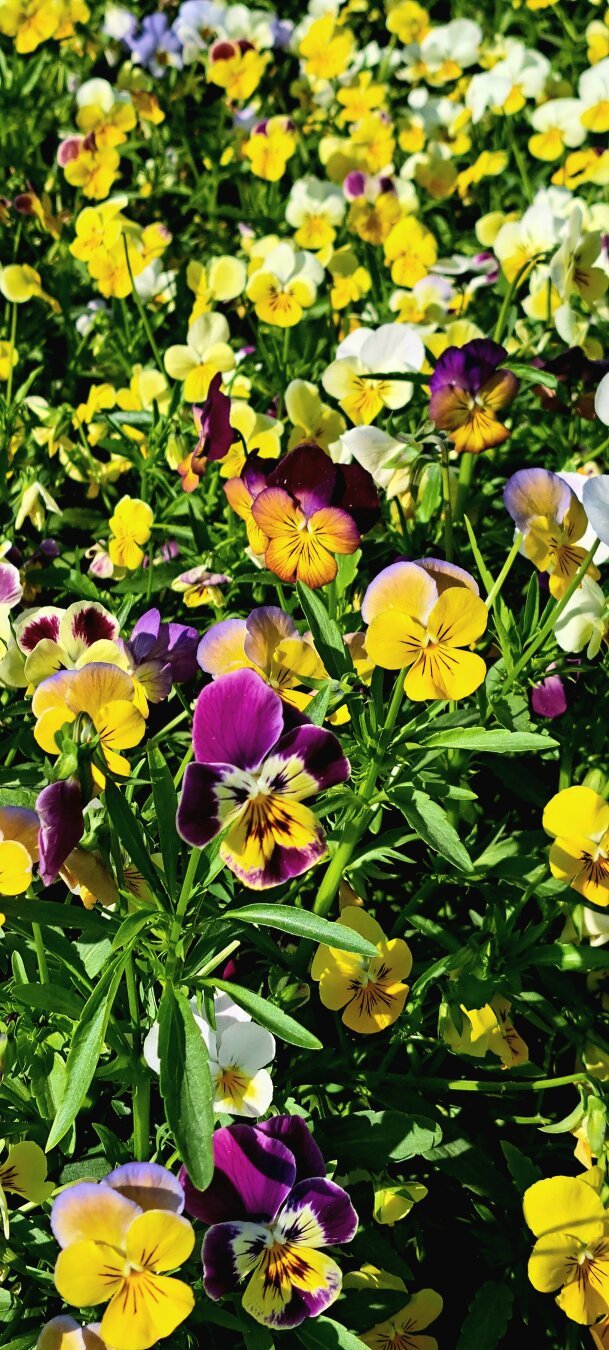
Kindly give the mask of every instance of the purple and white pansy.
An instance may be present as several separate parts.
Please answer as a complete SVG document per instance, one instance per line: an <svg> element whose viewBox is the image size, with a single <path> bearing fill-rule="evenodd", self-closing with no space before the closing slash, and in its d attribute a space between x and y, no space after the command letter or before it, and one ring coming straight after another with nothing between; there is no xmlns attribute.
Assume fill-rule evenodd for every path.
<svg viewBox="0 0 609 1350"><path fill-rule="evenodd" d="M194 761L186 770L177 819L179 835L189 843L202 848L223 829L229 828L219 852L230 869L248 886L257 890L277 885L309 870L326 852L325 836L316 817L303 800L347 779L351 768L334 734L314 725L286 704L253 670L243 669L222 676L203 690L196 703L193 724Z"/></svg>
<svg viewBox="0 0 609 1350"><path fill-rule="evenodd" d="M184 1168L179 1178L184 1187L187 1213L211 1225L204 1240L202 1255L206 1293L216 1301L247 1280L242 1306L258 1322L277 1329L290 1329L325 1311L339 1296L343 1282L340 1267L322 1248L353 1240L359 1220L346 1191L327 1178L324 1160L303 1118L284 1114L257 1125L233 1125L217 1130L213 1139L215 1171L210 1186L202 1192L194 1188Z"/></svg>

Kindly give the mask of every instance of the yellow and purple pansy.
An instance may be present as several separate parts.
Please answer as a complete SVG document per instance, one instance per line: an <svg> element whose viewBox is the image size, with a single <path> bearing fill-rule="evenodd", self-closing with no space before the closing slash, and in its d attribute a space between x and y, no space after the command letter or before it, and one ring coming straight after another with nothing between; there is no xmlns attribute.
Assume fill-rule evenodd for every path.
<svg viewBox="0 0 609 1350"><path fill-rule="evenodd" d="M182 1215L185 1194L178 1179L158 1164L136 1162L122 1165L98 1183L82 1181L60 1192L53 1204L50 1223L61 1250L55 1266L55 1284L63 1300L80 1308L108 1304L98 1328L103 1343L126 1350L147 1350L161 1339L170 1336L192 1311L195 1299L189 1286L165 1273L182 1265L192 1253L195 1237L191 1223Z"/></svg>
<svg viewBox="0 0 609 1350"><path fill-rule="evenodd" d="M588 519L584 507L568 482L560 476L540 467L518 470L507 482L504 491L504 503L510 515L523 535L523 551L539 571L548 573L550 594L558 598L564 593L584 560L587 548L581 544L588 529ZM601 575L596 567L590 563L587 575L594 580Z"/></svg>
<svg viewBox="0 0 609 1350"><path fill-rule="evenodd" d="M231 619L223 620L212 626L202 638L198 648L197 659L202 669L214 678L240 668L253 668L287 702L304 711L314 694L298 689L301 679L322 679L328 675L310 639L300 635L292 618L277 606L262 606L253 610L247 619Z"/></svg>
<svg viewBox="0 0 609 1350"><path fill-rule="evenodd" d="M274 1117L256 1126L241 1124L222 1128L213 1134L214 1172L211 1184L203 1193L194 1187L183 1169L180 1177L185 1189L187 1212L210 1225L203 1243L204 1289L216 1301L247 1280L242 1306L258 1322L277 1329L290 1329L325 1311L339 1296L343 1282L340 1267L321 1249L352 1240L359 1221L346 1191L327 1179L323 1157L302 1117L286 1115Z"/></svg>
<svg viewBox="0 0 609 1350"><path fill-rule="evenodd" d="M384 569L369 585L362 604L362 616L368 625L365 641L367 655L376 665L389 670L408 668L404 684L405 693L413 701L432 699L455 700L468 696L483 683L486 672L485 661L477 654L467 649L481 637L487 627L488 615L486 606L479 596L476 581L463 569L438 559L426 559L415 562L400 560Z"/></svg>
<svg viewBox="0 0 609 1350"><path fill-rule="evenodd" d="M177 818L178 833L189 843L202 848L222 830L228 829L219 852L229 868L248 886L256 890L278 885L306 871L326 854L326 845L322 827L304 800L347 779L351 768L334 734L313 725L283 702L254 670L242 669L220 677L201 692L196 703L193 724L194 763L187 766Z"/></svg>
<svg viewBox="0 0 609 1350"><path fill-rule="evenodd" d="M36 685L61 669L77 669L91 661L116 661L120 658L117 643L120 629L117 620L99 603L88 601L77 601L64 610L53 606L46 606L27 611L15 623L15 642L22 659L22 674L19 681L25 685Z"/></svg>
<svg viewBox="0 0 609 1350"><path fill-rule="evenodd" d="M162 622L160 612L157 608L151 608L137 622L128 641L120 643L120 649L135 686L135 704L145 717L148 713L148 703L160 703L168 696L174 684L182 684L193 678L196 672L196 655L200 637L194 627L173 622Z"/></svg>
<svg viewBox="0 0 609 1350"><path fill-rule="evenodd" d="M450 346L440 356L430 381L430 416L437 428L448 432L456 450L460 452L478 453L501 444L509 437L509 431L497 415L510 405L518 391L519 381L513 373L500 365L508 356L505 348L489 339L476 338L460 347Z"/></svg>

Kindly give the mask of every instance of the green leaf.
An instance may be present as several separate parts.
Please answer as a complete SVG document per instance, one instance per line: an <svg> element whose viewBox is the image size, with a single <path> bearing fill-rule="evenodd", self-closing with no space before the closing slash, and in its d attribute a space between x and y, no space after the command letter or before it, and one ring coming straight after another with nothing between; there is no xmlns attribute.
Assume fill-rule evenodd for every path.
<svg viewBox="0 0 609 1350"><path fill-rule="evenodd" d="M376 948L358 933L344 924L331 922L308 911L280 905L259 903L227 913L225 918L272 928L342 950L353 952L370 958L378 955Z"/></svg>
<svg viewBox="0 0 609 1350"><path fill-rule="evenodd" d="M432 733L422 743L426 749L437 748L463 749L473 751L482 751L486 753L527 753L552 749L558 745L557 741L546 734L513 732L501 729L487 730L481 727L466 727Z"/></svg>
<svg viewBox="0 0 609 1350"><path fill-rule="evenodd" d="M341 1118L338 1131L336 1117L328 1122L320 1122L316 1127L316 1139L325 1141L327 1149L337 1153L341 1163L345 1160L352 1166L370 1167L371 1159L382 1159L384 1163L390 1162L397 1163L426 1153L440 1143L443 1134L438 1123L426 1117L409 1115L395 1110L354 1112Z"/></svg>
<svg viewBox="0 0 609 1350"><path fill-rule="evenodd" d="M509 368L521 381L528 383L536 384L552 390L557 388L558 382L557 376L549 371L545 370L520 362L512 362L510 359Z"/></svg>
<svg viewBox="0 0 609 1350"><path fill-rule="evenodd" d="M500 1140L500 1145L515 1186L521 1195L532 1185L542 1177L541 1169L526 1155L516 1146L507 1140Z"/></svg>
<svg viewBox="0 0 609 1350"><path fill-rule="evenodd" d="M61 904L45 900L41 901L3 896L1 909L8 919L22 921L29 924L34 922L43 927L80 930L88 934L100 934L109 935L113 930L113 920L105 917L100 913L86 910L82 904Z"/></svg>
<svg viewBox="0 0 609 1350"><path fill-rule="evenodd" d="M176 826L176 818L178 803L173 779L161 750L156 746L150 745L147 752L156 818L158 826L161 853L168 890L172 895L175 891L177 880L177 867L180 844Z"/></svg>
<svg viewBox="0 0 609 1350"><path fill-rule="evenodd" d="M173 1134L181 1158L194 1185L203 1190L209 1185L213 1172L212 1136L214 1127L212 1087L207 1049L187 999L168 985L164 991L159 1010L159 1036L160 1088L164 1103L167 1122Z"/></svg>
<svg viewBox="0 0 609 1350"><path fill-rule="evenodd" d="M158 897L160 892L166 898L166 893L159 874L151 860L151 842L147 840L140 823L131 808L125 797L113 783L107 781L104 794L106 806L112 823L127 853L151 889L154 895Z"/></svg>
<svg viewBox="0 0 609 1350"><path fill-rule="evenodd" d="M473 554L476 562L477 567L485 587L488 595L492 589L494 584L494 580L485 563L477 543L476 537L472 526L467 516L463 516Z"/></svg>
<svg viewBox="0 0 609 1350"><path fill-rule="evenodd" d="M82 1011L83 1005L82 1000L69 990L48 984L42 985L25 983L14 986L11 996L15 1001L35 1010L62 1014L78 1019Z"/></svg>
<svg viewBox="0 0 609 1350"><path fill-rule="evenodd" d="M411 827L430 848L444 857L462 871L470 873L473 869L472 861L456 830L448 818L444 809L424 792L417 789L397 788L387 795L403 814Z"/></svg>
<svg viewBox="0 0 609 1350"><path fill-rule="evenodd" d="M584 972L597 969L607 970L607 954L603 949L595 948L579 947L572 944L554 943L531 948L527 952L523 966L551 966L563 971ZM4 899L2 903L4 909Z"/></svg>
<svg viewBox="0 0 609 1350"><path fill-rule="evenodd" d="M361 1339L332 1319L323 1316L319 1316L313 1320L303 1323L298 1329L298 1336L302 1343L311 1350L361 1350L362 1344Z"/></svg>
<svg viewBox="0 0 609 1350"><path fill-rule="evenodd" d="M107 966L86 1004L74 1032L66 1067L66 1089L53 1122L46 1146L47 1152L60 1141L71 1127L86 1096L94 1075L103 1046L110 1015L122 976L128 953L124 952Z"/></svg>
<svg viewBox="0 0 609 1350"><path fill-rule="evenodd" d="M131 948L141 932L154 922L159 923L162 919L159 912L139 911L128 915L121 924L112 942L113 949L118 950L124 947Z"/></svg>
<svg viewBox="0 0 609 1350"><path fill-rule="evenodd" d="M494 1350L504 1337L511 1318L513 1299L513 1294L504 1282L488 1281L480 1287L470 1306L457 1343L456 1350Z"/></svg>
<svg viewBox="0 0 609 1350"><path fill-rule="evenodd" d="M314 639L314 645L328 673L336 680L353 668L339 627L329 616L322 600L318 594L303 583L297 582L296 588L300 604Z"/></svg>
<svg viewBox="0 0 609 1350"><path fill-rule="evenodd" d="M319 726L323 725L328 709L332 692L332 681L327 681L322 688L318 690L305 709L306 715L313 724Z"/></svg>
<svg viewBox="0 0 609 1350"><path fill-rule="evenodd" d="M236 1003L250 1013L253 1019L285 1042L307 1050L318 1050L323 1048L321 1041L278 1007L262 997L239 985L214 977L201 981L204 987L216 988L227 992Z"/></svg>

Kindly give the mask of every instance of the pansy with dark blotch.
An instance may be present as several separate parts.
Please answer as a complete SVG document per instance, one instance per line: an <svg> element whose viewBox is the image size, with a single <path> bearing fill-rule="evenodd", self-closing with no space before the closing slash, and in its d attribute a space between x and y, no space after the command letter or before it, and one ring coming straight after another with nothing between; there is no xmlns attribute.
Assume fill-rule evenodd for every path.
<svg viewBox="0 0 609 1350"><path fill-rule="evenodd" d="M295 448L269 473L264 486L255 496L251 505L253 519L265 541L264 554L266 566L285 582L301 581L315 589L333 580L337 572L336 554L351 554L359 547L361 535L372 528L380 514L378 495L371 475L358 464L335 465L316 442L305 442Z"/></svg>
<svg viewBox="0 0 609 1350"><path fill-rule="evenodd" d="M196 629L191 626L173 622L162 622L159 609L151 608L137 622L128 641L122 645L128 661L129 671L133 678L139 695L143 695L147 702L158 703L168 696L173 684L181 684L193 678L197 668L196 658L199 636Z"/></svg>
<svg viewBox="0 0 609 1350"><path fill-rule="evenodd" d="M119 623L100 603L87 601L77 601L64 610L53 606L44 606L24 612L15 625L15 639L17 647L25 660L23 682L36 685L60 670L73 669L91 661L110 662L116 659Z"/></svg>
<svg viewBox="0 0 609 1350"><path fill-rule="evenodd" d="M351 768L334 734L315 726L286 704L253 670L241 669L221 677L202 691L196 703L193 724L194 763L187 766L177 817L178 832L188 843L202 848L224 828L229 827L220 851L225 863L249 888L260 889L275 886L305 872L326 853L325 837L318 820L303 800L347 779Z"/></svg>
<svg viewBox="0 0 609 1350"><path fill-rule="evenodd" d="M202 1193L193 1186L184 1169L180 1175L189 1214L211 1225L204 1240L202 1255L206 1293L216 1301L246 1280L242 1307L260 1323L279 1329L293 1328L325 1311L337 1298L342 1288L342 1274L336 1262L321 1249L352 1240L359 1222L349 1197L341 1187L328 1180L322 1155L302 1117L285 1115L255 1125L232 1125L216 1131L213 1137L214 1173L210 1186Z"/></svg>
<svg viewBox="0 0 609 1350"><path fill-rule="evenodd" d="M235 438L230 421L231 399L221 391L222 373L217 373L211 381L206 399L201 406L192 406L193 417L198 436L197 444L193 452L184 459L178 467L184 490L190 492L194 490L205 472L207 462L221 460L226 456Z"/></svg>
<svg viewBox="0 0 609 1350"><path fill-rule="evenodd" d="M500 365L508 356L505 348L489 339L475 339L459 347L450 346L441 354L430 381L430 416L437 428L448 432L456 450L462 452L477 453L501 444L508 438L509 432L497 415L510 405L517 392L520 383L514 374Z"/></svg>

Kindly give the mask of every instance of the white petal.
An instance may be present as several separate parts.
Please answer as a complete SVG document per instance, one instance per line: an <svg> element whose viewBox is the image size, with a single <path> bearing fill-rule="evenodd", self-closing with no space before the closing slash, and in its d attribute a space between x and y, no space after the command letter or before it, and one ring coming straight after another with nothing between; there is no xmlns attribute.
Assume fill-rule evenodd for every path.
<svg viewBox="0 0 609 1350"><path fill-rule="evenodd" d="M219 1063L224 1067L239 1066L247 1076L252 1076L261 1068L274 1058L276 1049L274 1039L270 1032L254 1023L244 1024L233 1024L219 1039L218 1054Z"/></svg>
<svg viewBox="0 0 609 1350"><path fill-rule="evenodd" d="M585 481L583 493L583 503L590 523L596 534L604 543L609 544L609 475L599 475Z"/></svg>
<svg viewBox="0 0 609 1350"><path fill-rule="evenodd" d="M158 1051L159 1039L159 1023L154 1023L147 1035L143 1044L143 1056L146 1063L151 1070L156 1073L160 1073L160 1060Z"/></svg>
<svg viewBox="0 0 609 1350"><path fill-rule="evenodd" d="M595 411L597 416L602 423L609 426L609 372L601 380L595 395Z"/></svg>

